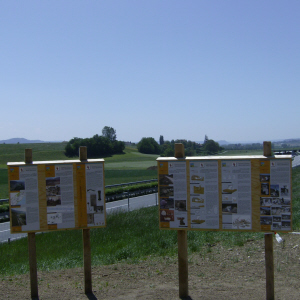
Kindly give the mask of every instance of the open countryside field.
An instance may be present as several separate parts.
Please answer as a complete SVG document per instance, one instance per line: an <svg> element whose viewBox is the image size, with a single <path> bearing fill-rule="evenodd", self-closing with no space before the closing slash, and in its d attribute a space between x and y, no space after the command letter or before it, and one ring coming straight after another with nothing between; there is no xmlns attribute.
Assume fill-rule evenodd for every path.
<svg viewBox="0 0 300 300"><path fill-rule="evenodd" d="M158 155L145 154L139 153L136 147L126 147L123 154L114 155L110 157L100 157L105 159L105 185L110 185L137 181L153 179L157 178L157 171L150 168L156 165L156 159ZM75 158L69 158L64 155L64 149L66 145L66 141L59 143L22 144L0 144L0 199L8 198L7 162L18 162L24 160L24 152L26 148L31 148L33 153L33 161L40 161L63 160L77 159ZM231 155L257 155L262 154L262 150L228 150L220 154L226 156Z"/></svg>
<svg viewBox="0 0 300 300"><path fill-rule="evenodd" d="M59 231L36 235L39 299L134 299L159 299L170 300L179 299L178 290L177 233L173 231L159 230L158 225L158 207L152 207L126 213L108 215L106 228L91 229L93 289L93 295L87 297L84 293L83 260L82 253L82 230ZM189 299L265 299L264 233L234 232L188 231ZM30 291L27 238L0 245L0 254L3 259L0 262L1 275L0 286L0 299L31 299ZM274 238L275 299L299 299L299 257L300 253L299 234L280 234L285 242L279 245ZM293 168L293 231L300 231L300 167Z"/></svg>
<svg viewBox="0 0 300 300"><path fill-rule="evenodd" d="M178 299L177 236L176 231L158 230L158 207L151 207L128 213L114 214L107 216L107 228L91 229L93 288L93 299L158 299L171 300ZM189 272L189 288L191 299L265 299L264 242L262 233L230 232L188 231ZM36 235L39 289L40 299L87 299L84 290L82 246L82 230L69 230ZM31 299L30 292L27 238L0 245L1 262L0 299ZM274 238L275 293L278 299L285 299L286 294L291 299L298 299L300 290L298 286L300 249L299 244L299 234L282 234L285 242L279 245ZM148 166L156 166L156 156L139 154L135 148L126 148L126 154L105 158L106 180L125 182L139 180L136 176L157 176L155 170L147 170ZM300 168L293 168L293 231L300 231ZM126 176L127 172L132 172L132 177ZM47 157L40 160L49 160ZM110 173L111 179L107 178Z"/></svg>
<svg viewBox="0 0 300 300"><path fill-rule="evenodd" d="M157 155L140 154L135 147L126 147L124 154L116 155L109 157L104 157L105 161L105 184L108 185L145 180L157 178L157 171L149 168L157 165L156 162ZM42 161L63 160L78 159L76 158L69 158L64 155L64 148L67 143L44 143L40 144L0 144L0 199L8 198L8 189L7 162L15 162L24 161L24 152L26 148L32 149L34 161Z"/></svg>
<svg viewBox="0 0 300 300"><path fill-rule="evenodd" d="M263 153L263 151L261 150L227 150L223 152L222 151L221 155L228 156L235 155L239 156L248 155L262 155Z"/></svg>

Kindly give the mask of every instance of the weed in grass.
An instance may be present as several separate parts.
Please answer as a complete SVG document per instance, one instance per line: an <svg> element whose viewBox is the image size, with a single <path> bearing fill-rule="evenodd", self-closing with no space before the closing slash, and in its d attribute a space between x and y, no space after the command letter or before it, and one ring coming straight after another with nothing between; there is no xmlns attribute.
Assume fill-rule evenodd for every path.
<svg viewBox="0 0 300 300"><path fill-rule="evenodd" d="M276 267L276 269L279 273L281 270L281 266L280 262L277 262Z"/></svg>
<svg viewBox="0 0 300 300"><path fill-rule="evenodd" d="M134 271L130 273L130 277L132 278L136 278L137 276L137 272L134 272Z"/></svg>

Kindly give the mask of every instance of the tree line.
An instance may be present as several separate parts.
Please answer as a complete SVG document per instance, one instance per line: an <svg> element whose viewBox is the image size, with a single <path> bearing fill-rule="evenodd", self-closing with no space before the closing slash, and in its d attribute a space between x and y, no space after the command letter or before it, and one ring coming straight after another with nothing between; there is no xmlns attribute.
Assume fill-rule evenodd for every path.
<svg viewBox="0 0 300 300"><path fill-rule="evenodd" d="M205 138L203 144L202 144L188 140L182 139L173 140L169 141L164 141L162 134L159 139L159 143L152 137L145 137L141 139L137 146L139 152L147 154L157 154L165 157L169 157L174 156L175 143L183 143L185 150L185 156L206 155L215 154L225 149L218 144L218 143L211 139L209 139L205 134Z"/></svg>
<svg viewBox="0 0 300 300"><path fill-rule="evenodd" d="M115 154L121 154L125 148L125 143L116 139L116 130L111 127L105 126L102 130L102 135L100 136L97 134L90 138L81 138L75 137L69 141L65 147L65 155L68 157L78 157L79 153L79 146L87 146L87 154L88 158L96 158L105 156L109 156Z"/></svg>
<svg viewBox="0 0 300 300"><path fill-rule="evenodd" d="M82 145L87 147L87 154L88 158L95 158L108 156L123 153L125 146L125 142L117 140L116 131L113 127L105 126L102 130L102 135L97 134L90 138L81 138L75 137L70 140L65 147L65 155L68 157L78 157L79 153L79 149ZM143 137L137 144L137 148L139 152L147 154L155 154L166 157L170 157L174 156L175 143L183 143L185 150L185 155L188 156L205 155L216 154L224 149L216 142L205 135L203 144L188 140L182 139L173 140L169 141L165 141L162 134L159 139L159 143L152 137Z"/></svg>

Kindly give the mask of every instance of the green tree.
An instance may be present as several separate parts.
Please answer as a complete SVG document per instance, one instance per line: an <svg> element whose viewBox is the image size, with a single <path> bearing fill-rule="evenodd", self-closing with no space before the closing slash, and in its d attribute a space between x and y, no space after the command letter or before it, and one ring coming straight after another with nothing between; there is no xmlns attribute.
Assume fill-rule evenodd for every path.
<svg viewBox="0 0 300 300"><path fill-rule="evenodd" d="M213 140L209 139L204 145L204 150L209 154L213 154L218 152L223 149L221 148L223 147L220 147L218 143Z"/></svg>
<svg viewBox="0 0 300 300"><path fill-rule="evenodd" d="M203 145L204 144L208 143L206 142L209 141L209 139L207 135L205 135L204 141Z"/></svg>
<svg viewBox="0 0 300 300"><path fill-rule="evenodd" d="M116 141L116 130L114 128L107 126L105 126L102 130L102 136L106 137L107 138L112 142Z"/></svg>
<svg viewBox="0 0 300 300"><path fill-rule="evenodd" d="M82 139L77 137L72 138L67 144L65 148L65 154L67 157L71 157L78 156L79 154L79 148L82 144Z"/></svg>
<svg viewBox="0 0 300 300"><path fill-rule="evenodd" d="M155 140L154 138L150 137L145 137L141 139L141 140L137 145L138 151L142 153L149 154L160 154L160 149L159 145Z"/></svg>
<svg viewBox="0 0 300 300"><path fill-rule="evenodd" d="M88 158L97 158L105 156L114 155L112 154L122 153L125 148L125 143L121 141L116 141L116 131L112 128L106 126L103 128L102 133L104 132L104 135L100 136L97 134L90 138L80 139L82 138L74 138L70 140L67 144L65 148L65 156L71 157L78 156L79 152L79 146L86 146L87 150Z"/></svg>
<svg viewBox="0 0 300 300"><path fill-rule="evenodd" d="M160 135L159 144L162 145L164 144L164 139L162 135Z"/></svg>

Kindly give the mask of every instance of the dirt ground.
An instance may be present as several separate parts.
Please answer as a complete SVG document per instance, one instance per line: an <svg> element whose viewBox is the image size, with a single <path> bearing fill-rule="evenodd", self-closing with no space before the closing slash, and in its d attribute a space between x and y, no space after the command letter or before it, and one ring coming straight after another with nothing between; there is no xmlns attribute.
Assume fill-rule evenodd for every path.
<svg viewBox="0 0 300 300"><path fill-rule="evenodd" d="M170 300L179 299L178 274L178 267L177 258L166 257L162 258L149 257L147 260L134 264L119 263L114 265L93 267L92 271L93 289L93 294L85 295L84 288L83 268L46 272L38 272L39 292L39 299L117 299L155 299ZM266 299L266 290L264 244L264 240L256 241L249 240L243 247L235 247L231 249L224 248L220 245L208 245L205 252L189 255L189 300L202 299ZM275 299L300 299L299 279L300 275L300 234L286 234L284 244L278 244L274 237ZM0 278L0 299L31 299L30 292L29 274L10 277Z"/></svg>

